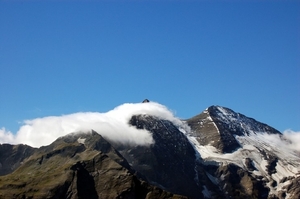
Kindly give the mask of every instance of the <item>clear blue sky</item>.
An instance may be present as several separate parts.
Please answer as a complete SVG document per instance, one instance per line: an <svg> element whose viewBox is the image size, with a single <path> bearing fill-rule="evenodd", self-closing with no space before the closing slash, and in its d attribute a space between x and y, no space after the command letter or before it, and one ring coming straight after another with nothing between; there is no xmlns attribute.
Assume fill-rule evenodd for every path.
<svg viewBox="0 0 300 199"><path fill-rule="evenodd" d="M121 104L128 102L139 102L146 98L163 104L173 110L179 118L189 118L199 113L212 104L225 106L270 125L281 131L290 128L296 131L300 131L300 1L187 1L73 1L0 1L0 126L15 133L23 120L46 116L67 114L82 111L106 112Z"/></svg>

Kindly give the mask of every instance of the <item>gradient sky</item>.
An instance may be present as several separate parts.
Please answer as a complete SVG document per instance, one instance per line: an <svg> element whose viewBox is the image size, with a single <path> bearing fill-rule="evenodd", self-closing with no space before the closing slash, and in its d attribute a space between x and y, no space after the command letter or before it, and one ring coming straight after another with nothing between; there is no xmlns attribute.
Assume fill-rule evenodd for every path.
<svg viewBox="0 0 300 199"><path fill-rule="evenodd" d="M137 103L147 98L167 106L180 118L189 118L201 112L210 105L219 105L224 106L268 124L281 131L288 129L300 131L300 1L187 1L79 1L0 1L0 127L16 133L23 120L49 116L57 116L71 113L88 111L105 112L123 103Z"/></svg>

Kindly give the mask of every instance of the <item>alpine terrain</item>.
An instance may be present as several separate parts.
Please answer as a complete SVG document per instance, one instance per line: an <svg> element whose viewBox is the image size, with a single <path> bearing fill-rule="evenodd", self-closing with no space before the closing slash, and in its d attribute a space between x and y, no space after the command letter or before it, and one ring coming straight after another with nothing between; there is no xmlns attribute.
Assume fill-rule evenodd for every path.
<svg viewBox="0 0 300 199"><path fill-rule="evenodd" d="M0 198L67 198L71 199L88 198L145 198L149 199L166 198L187 198L198 199L207 198L280 199L300 199L300 152L288 147L288 140L277 130L267 125L227 108L219 106L211 106L198 115L186 120L173 119L160 112L155 114L151 109L151 105L156 103L145 100L137 106L145 107L145 111L137 111L125 118L127 127L140 133L145 132L152 136L152 142L147 144L140 144L133 142L123 142L111 138L99 130L92 129L88 131L72 132L58 138L49 145L37 148L22 144L14 145L4 143L0 145Z"/></svg>

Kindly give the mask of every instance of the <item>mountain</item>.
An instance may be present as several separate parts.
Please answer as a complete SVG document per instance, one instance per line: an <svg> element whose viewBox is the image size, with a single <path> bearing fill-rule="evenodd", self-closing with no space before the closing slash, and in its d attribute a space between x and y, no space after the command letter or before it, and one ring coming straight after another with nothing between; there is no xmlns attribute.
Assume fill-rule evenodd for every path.
<svg viewBox="0 0 300 199"><path fill-rule="evenodd" d="M186 121L191 128L191 132L188 136L202 159L201 164L207 166L207 174L216 185L230 198L291 198L295 199L300 197L300 156L299 151L294 151L283 146L289 144L283 137L279 131L267 125L224 107L216 106L211 106L200 114ZM208 191L208 195L215 192L213 189ZM278 141L281 145L276 144Z"/></svg>
<svg viewBox="0 0 300 199"><path fill-rule="evenodd" d="M192 118L187 121L189 125L193 130L195 136L199 136L197 140L198 140L201 145L206 145L210 144L223 153L229 153L241 147L240 142L234 137L239 136L248 136L253 133L255 134L260 133L272 134L276 134L280 135L281 133L275 129L265 124L259 122L251 118L249 118L241 114L235 112L230 109L218 106L211 106L200 114Z"/></svg>
<svg viewBox="0 0 300 199"><path fill-rule="evenodd" d="M211 106L198 115L186 120L177 122L150 114L133 114L128 120L128 125L133 128L150 132L154 142L149 145L140 145L129 143L122 143L102 136L95 131L72 133L59 138L49 145L38 148L33 148L26 145L16 145L4 144L0 145L0 198L116 198L241 198L254 198L277 199L286 198L295 199L300 198L300 153L280 144L288 144L281 133L274 128L227 108L219 106Z"/></svg>
<svg viewBox="0 0 300 199"><path fill-rule="evenodd" d="M13 172L0 178L0 198L101 198L185 198L165 191L137 178L126 160L103 137L96 132L92 131L91 133L75 133L59 138L50 145L36 149L34 153L29 157Z"/></svg>

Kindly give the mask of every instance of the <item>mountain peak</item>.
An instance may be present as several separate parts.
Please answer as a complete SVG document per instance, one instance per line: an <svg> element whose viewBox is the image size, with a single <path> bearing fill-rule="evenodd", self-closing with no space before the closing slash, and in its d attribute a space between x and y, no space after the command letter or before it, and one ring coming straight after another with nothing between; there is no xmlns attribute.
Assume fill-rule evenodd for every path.
<svg viewBox="0 0 300 199"><path fill-rule="evenodd" d="M151 102L147 99L145 99L141 102L144 103L146 103Z"/></svg>
<svg viewBox="0 0 300 199"><path fill-rule="evenodd" d="M222 128L221 126L228 128L234 135L248 135L253 133L255 134L259 133L276 134L281 134L279 131L271 127L252 118L246 116L240 113L234 111L228 108L220 106L210 106L207 110L210 116L217 126L218 128Z"/></svg>
<svg viewBox="0 0 300 199"><path fill-rule="evenodd" d="M295 182L300 180L300 173L299 154L284 146L288 144L282 138L282 134L277 130L263 123L227 108L220 106L210 106L200 114L186 121L191 126L191 138L192 142L199 153L202 160L207 165L216 165L216 161L220 165L217 170L213 170L210 174L217 177L219 186L233 194L234 187L243 186L247 194L251 194L256 198L299 198L299 188L295 188ZM254 196L254 190L259 191L258 195ZM240 179L238 183L230 179Z"/></svg>
<svg viewBox="0 0 300 199"><path fill-rule="evenodd" d="M223 153L229 153L240 148L240 145L234 136L244 136L252 134L262 133L271 134L275 134L282 135L279 131L263 123L259 122L252 118L251 118L225 107L213 105L209 107L201 113L194 117L187 120L188 125L195 131L191 132L197 137L199 142L204 145L210 144L218 150Z"/></svg>

